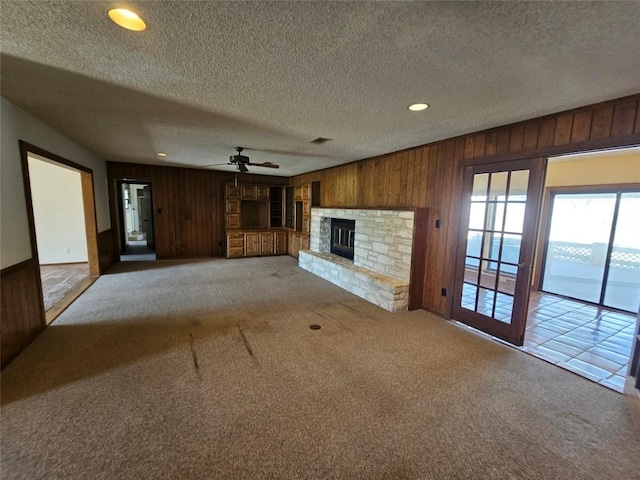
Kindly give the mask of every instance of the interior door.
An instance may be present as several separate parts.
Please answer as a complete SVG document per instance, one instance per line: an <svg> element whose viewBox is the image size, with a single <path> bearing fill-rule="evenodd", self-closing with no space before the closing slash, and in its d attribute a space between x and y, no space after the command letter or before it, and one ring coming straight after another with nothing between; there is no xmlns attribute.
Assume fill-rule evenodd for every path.
<svg viewBox="0 0 640 480"><path fill-rule="evenodd" d="M523 345L538 222L546 161L542 158L477 165L464 166L463 195L459 227L458 251L455 270L455 283L452 313L453 318L516 345Z"/></svg>

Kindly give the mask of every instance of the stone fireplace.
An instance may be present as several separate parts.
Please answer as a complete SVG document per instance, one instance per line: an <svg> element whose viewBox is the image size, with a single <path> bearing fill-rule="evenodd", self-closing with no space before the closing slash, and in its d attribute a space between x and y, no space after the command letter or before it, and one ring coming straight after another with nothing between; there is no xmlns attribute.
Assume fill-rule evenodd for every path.
<svg viewBox="0 0 640 480"><path fill-rule="evenodd" d="M299 266L391 312L408 310L409 292L412 270L412 256L415 216L413 210L388 210L365 209L313 208L311 212L310 250L299 252ZM352 259L333 253L336 244L352 253Z"/></svg>

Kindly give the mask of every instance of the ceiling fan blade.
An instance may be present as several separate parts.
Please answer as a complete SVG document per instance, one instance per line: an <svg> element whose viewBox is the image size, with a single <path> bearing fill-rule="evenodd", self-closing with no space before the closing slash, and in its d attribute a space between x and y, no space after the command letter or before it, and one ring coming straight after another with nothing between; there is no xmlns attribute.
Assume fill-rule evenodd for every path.
<svg viewBox="0 0 640 480"><path fill-rule="evenodd" d="M270 168L278 169L279 167L279 165L271 162L265 162L263 163L248 163L248 165L255 166Z"/></svg>
<svg viewBox="0 0 640 480"><path fill-rule="evenodd" d="M232 164L231 162L225 162L227 163L222 163L214 164L204 165L202 166L203 168L215 166L229 165L233 165Z"/></svg>

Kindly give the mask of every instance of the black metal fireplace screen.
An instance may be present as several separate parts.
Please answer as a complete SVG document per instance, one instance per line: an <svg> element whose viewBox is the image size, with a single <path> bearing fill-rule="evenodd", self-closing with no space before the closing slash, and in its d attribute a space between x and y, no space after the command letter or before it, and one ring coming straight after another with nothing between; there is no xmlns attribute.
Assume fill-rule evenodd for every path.
<svg viewBox="0 0 640 480"><path fill-rule="evenodd" d="M355 231L355 220L338 219L332 218L331 221L331 245L330 252L353 261L354 255Z"/></svg>

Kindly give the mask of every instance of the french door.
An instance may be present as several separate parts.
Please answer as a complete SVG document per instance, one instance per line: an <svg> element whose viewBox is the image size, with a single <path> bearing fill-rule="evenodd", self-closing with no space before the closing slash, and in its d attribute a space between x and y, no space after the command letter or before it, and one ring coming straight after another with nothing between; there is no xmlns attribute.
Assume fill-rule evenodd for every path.
<svg viewBox="0 0 640 480"><path fill-rule="evenodd" d="M464 166L463 196L459 224L458 250L455 269L455 283L452 312L452 318L516 345L523 344L538 221L546 160L541 158L477 165Z"/></svg>

